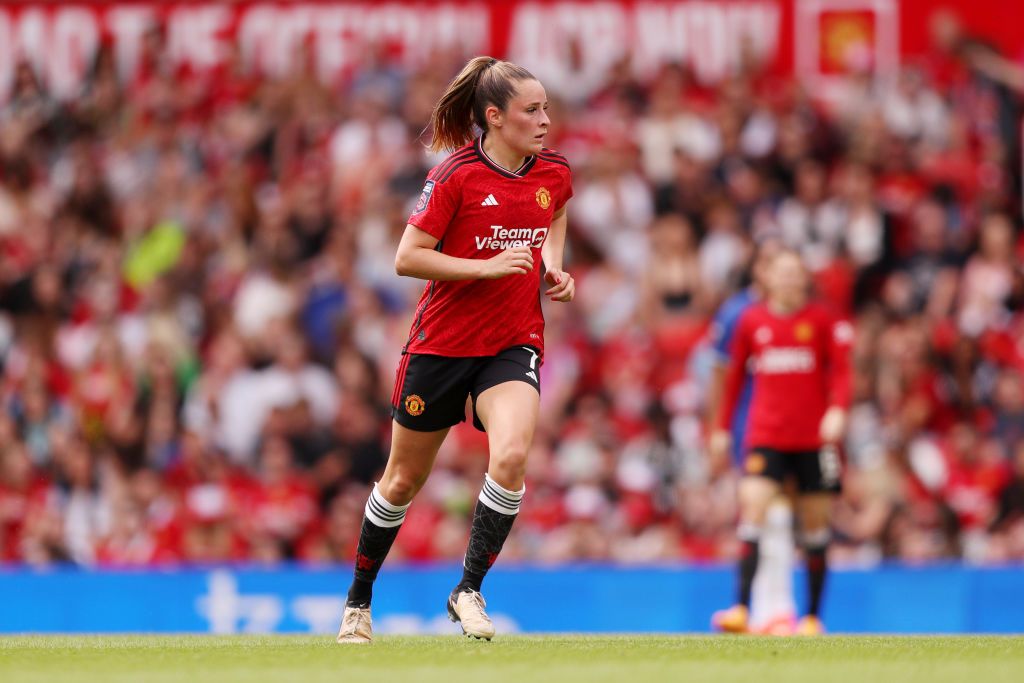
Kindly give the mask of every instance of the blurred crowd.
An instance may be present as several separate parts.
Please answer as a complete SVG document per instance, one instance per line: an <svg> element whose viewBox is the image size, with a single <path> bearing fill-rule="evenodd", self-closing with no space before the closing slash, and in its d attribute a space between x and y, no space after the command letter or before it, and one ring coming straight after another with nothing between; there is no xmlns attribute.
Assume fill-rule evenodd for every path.
<svg viewBox="0 0 1024 683"><path fill-rule="evenodd" d="M434 102L468 55L440 53L415 68L401 67L384 46L367 48L362 66L328 83L316 78L307 54L285 78L250 73L237 53L222 69L198 74L172 65L156 27L145 36L141 66L130 80L119 79L111 52L102 48L81 93L70 101L55 101L28 64L19 65L11 97L0 108L0 562L113 566L234 561L348 562L354 555L364 501L388 454L393 375L423 283L394 274L394 251L428 169L442 158L426 153L424 129ZM548 304L541 419L529 464L527 498L502 561L720 562L735 555L735 471L707 456L705 394L713 363L707 327L719 304L748 283L748 266L757 241L775 235L803 252L820 296L856 323L855 394L833 550L836 563L924 562L956 557L981 564L1024 560L1024 243L1021 228L1020 130L1024 67L960 29L953 16L932 19L933 46L887 82L855 74L827 101L752 63L715 87L696 83L685 68L669 65L642 82L623 59L599 82L541 77L551 100L552 132L546 144L568 156L575 170L567 265L578 281L576 303ZM448 436L430 481L410 509L391 561L458 561L486 464L486 438L462 424Z"/></svg>

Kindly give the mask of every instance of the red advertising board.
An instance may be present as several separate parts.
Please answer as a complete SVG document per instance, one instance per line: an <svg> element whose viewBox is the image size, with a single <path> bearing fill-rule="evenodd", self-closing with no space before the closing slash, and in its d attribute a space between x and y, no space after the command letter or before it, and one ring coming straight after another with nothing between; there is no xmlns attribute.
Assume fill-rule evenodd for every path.
<svg viewBox="0 0 1024 683"><path fill-rule="evenodd" d="M939 4L926 0L618 0L546 2L519 0L406 1L388 2L133 2L17 3L0 5L0 99L8 92L18 60L27 59L58 97L74 95L100 44L110 44L122 75L129 76L137 66L144 33L154 25L163 25L172 59L201 71L224 62L233 43L251 66L269 73L285 73L305 47L321 77L329 79L358 63L368 43L383 43L402 60L414 64L435 49L456 49L468 55L485 53L512 58L544 77L571 70L584 76L599 75L625 54L639 73L649 73L668 60L689 64L700 81L714 82L736 68L746 50L780 73L794 72L804 79L827 79L854 69L892 70L904 55L928 49L928 20ZM989 37L1013 58L1024 53L1023 4L996 0L960 0L943 4L957 13L971 32Z"/></svg>

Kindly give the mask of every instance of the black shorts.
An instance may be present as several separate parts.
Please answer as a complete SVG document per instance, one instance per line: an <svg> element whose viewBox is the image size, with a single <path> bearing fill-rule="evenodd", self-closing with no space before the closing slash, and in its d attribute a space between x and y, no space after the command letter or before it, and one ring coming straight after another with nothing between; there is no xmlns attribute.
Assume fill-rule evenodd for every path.
<svg viewBox="0 0 1024 683"><path fill-rule="evenodd" d="M423 354L404 354L396 374L396 384L392 402L392 415L399 424L415 431L436 431L450 427L465 420L467 396L473 400L473 425L481 431L485 431L475 409L477 399L482 392L499 384L510 381L524 381L539 391L539 351L531 346L515 346L504 350L493 356L479 357L451 357Z"/></svg>
<svg viewBox="0 0 1024 683"><path fill-rule="evenodd" d="M784 484L789 477L795 478L799 493L839 493L841 489L841 463L836 447L826 447L816 450L786 451L756 446L749 449L744 462L744 474L748 476L763 476Z"/></svg>

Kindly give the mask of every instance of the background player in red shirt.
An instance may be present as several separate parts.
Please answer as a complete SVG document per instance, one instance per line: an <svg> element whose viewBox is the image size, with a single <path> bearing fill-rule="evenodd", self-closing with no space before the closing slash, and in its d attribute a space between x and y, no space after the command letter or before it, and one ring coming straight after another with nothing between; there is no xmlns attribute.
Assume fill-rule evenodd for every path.
<svg viewBox="0 0 1024 683"><path fill-rule="evenodd" d="M489 466L474 514L462 579L448 598L449 618L460 623L466 635L489 639L495 634L480 592L481 581L497 557L512 526L525 491L526 456L532 440L539 409L539 365L543 352L544 326L536 261L543 261L546 295L553 301L570 302L574 294L574 279L562 269L567 203L572 194L570 168L563 156L542 146L549 125L545 88L526 70L509 62L479 56L468 63L434 108L432 149L454 149L454 154L431 171L399 245L396 260L396 273L429 281L420 300L396 376L391 450L386 469L367 501L357 552L355 573L337 641L348 644L372 640L370 608L372 584L398 532L411 501L427 479L437 452L452 425L464 421L467 397L472 399L474 425L487 432L490 455ZM474 126L484 132L474 139Z"/></svg>
<svg viewBox="0 0 1024 683"><path fill-rule="evenodd" d="M789 481L795 479L800 539L807 559L810 590L808 612L798 625L798 633L814 634L822 631L819 612L827 565L826 558L833 498L840 489L840 464L836 450L845 430L846 416L851 396L850 351L853 335L850 323L833 318L823 307L808 300L809 278L799 254L785 249L774 258L768 272L766 301L752 306L741 318L733 341L724 399L717 431L713 434L714 448L727 448L731 436L729 430L745 372L749 367L754 379L743 480L740 486L740 522L738 534L742 542L738 605L715 615L714 624L723 631L742 632L747 629L751 587L757 571L759 542L768 505Z"/></svg>
<svg viewBox="0 0 1024 683"><path fill-rule="evenodd" d="M752 587L749 626L753 632L777 635L790 635L796 627L796 610L792 587L792 569L795 559L792 500L784 492L772 502L766 512L759 547L758 576ZM710 336L716 359L707 391L708 433L714 432L718 423L718 415L731 357L730 352L735 333L743 314L765 296L767 274L774 257L783 246L782 242L773 236L759 242L750 267L751 285L725 301L716 314L711 326ZM746 455L746 434L754 379L747 371L733 415L731 451L710 452L712 469L726 467L730 460L741 473Z"/></svg>

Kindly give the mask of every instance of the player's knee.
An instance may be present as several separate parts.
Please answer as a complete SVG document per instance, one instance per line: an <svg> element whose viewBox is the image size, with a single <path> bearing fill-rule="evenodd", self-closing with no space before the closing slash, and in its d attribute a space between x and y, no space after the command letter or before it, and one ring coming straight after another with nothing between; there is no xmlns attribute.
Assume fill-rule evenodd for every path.
<svg viewBox="0 0 1024 683"><path fill-rule="evenodd" d="M510 490L518 490L521 486L525 477L527 461L527 448L523 445L508 445L491 453L491 475L498 484Z"/></svg>
<svg viewBox="0 0 1024 683"><path fill-rule="evenodd" d="M426 480L426 475L408 470L399 469L382 478L378 485L381 495L390 503L394 505L404 505L410 502L422 487Z"/></svg>
<svg viewBox="0 0 1024 683"><path fill-rule="evenodd" d="M806 535L823 533L827 534L830 524L830 511L828 507L815 505L804 505L799 511L799 527L801 535Z"/></svg>

